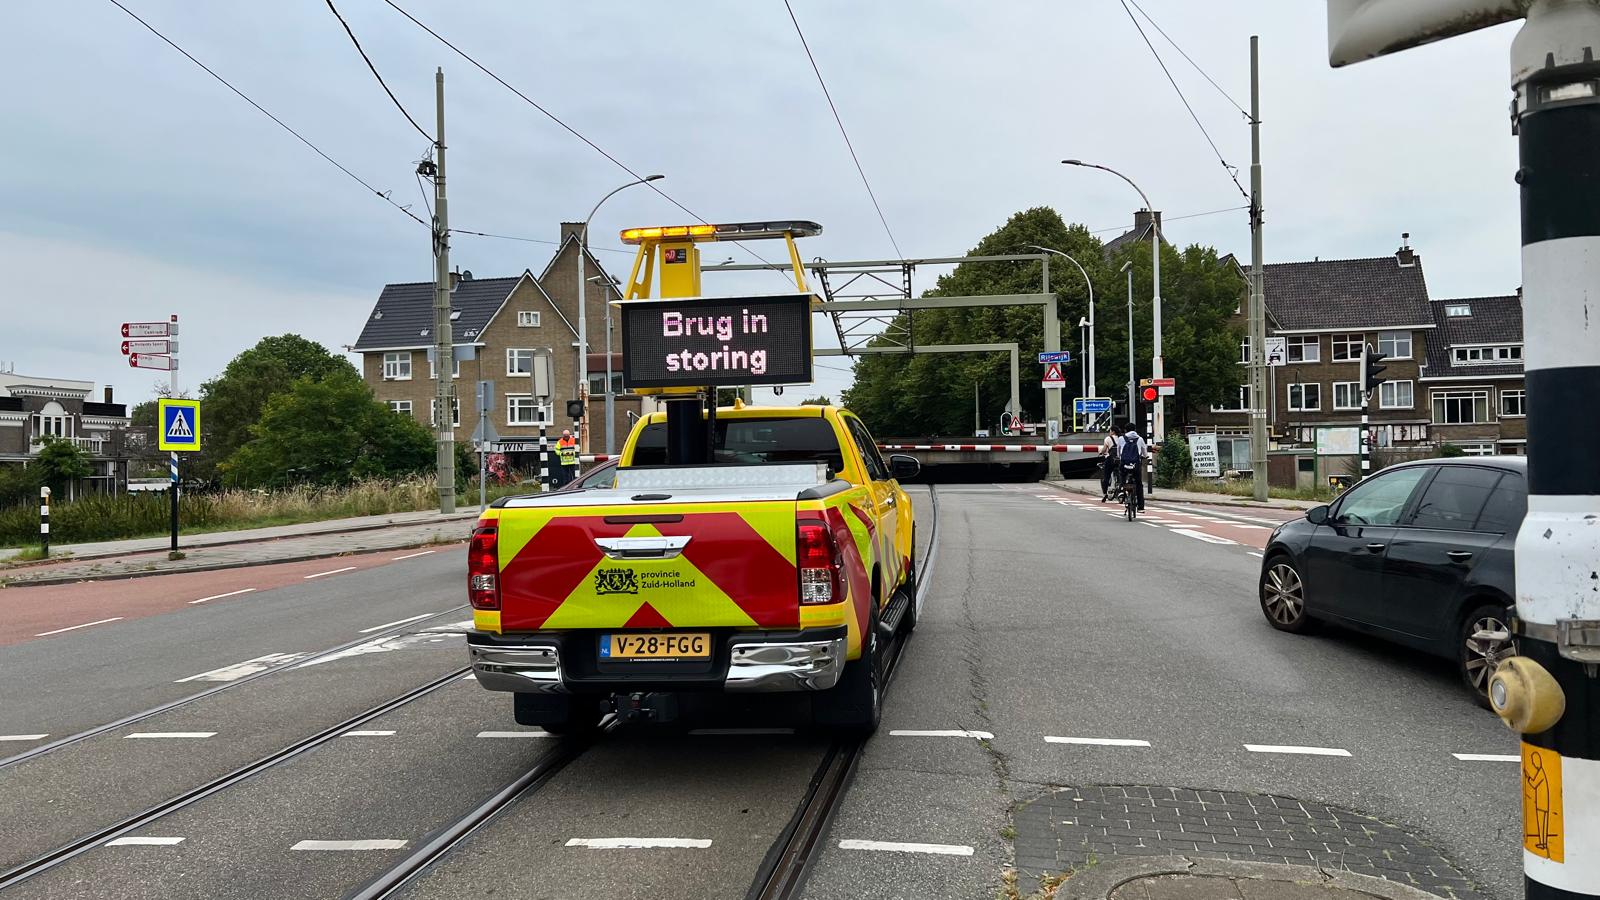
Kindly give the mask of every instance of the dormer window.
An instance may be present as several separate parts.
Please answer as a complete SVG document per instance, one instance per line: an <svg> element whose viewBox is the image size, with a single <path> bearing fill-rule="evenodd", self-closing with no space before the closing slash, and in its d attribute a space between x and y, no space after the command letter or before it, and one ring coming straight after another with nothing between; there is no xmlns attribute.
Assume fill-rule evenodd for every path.
<svg viewBox="0 0 1600 900"><path fill-rule="evenodd" d="M1446 304L1445 310L1447 317L1468 317L1472 315L1470 304L1458 303Z"/></svg>

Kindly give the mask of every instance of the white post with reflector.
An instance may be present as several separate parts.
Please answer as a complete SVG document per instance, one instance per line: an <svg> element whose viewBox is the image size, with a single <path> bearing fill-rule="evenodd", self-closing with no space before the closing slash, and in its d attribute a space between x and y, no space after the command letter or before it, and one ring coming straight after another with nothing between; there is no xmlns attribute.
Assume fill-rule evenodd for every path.
<svg viewBox="0 0 1600 900"><path fill-rule="evenodd" d="M44 558L49 556L50 526L49 521L51 488L47 486L40 486L40 532L41 554Z"/></svg>

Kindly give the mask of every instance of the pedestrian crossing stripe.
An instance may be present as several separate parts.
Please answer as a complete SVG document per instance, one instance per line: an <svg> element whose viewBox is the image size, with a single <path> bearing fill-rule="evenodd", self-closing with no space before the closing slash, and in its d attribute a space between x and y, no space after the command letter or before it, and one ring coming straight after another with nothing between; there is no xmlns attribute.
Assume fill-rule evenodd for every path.
<svg viewBox="0 0 1600 900"><path fill-rule="evenodd" d="M200 401L163 398L158 401L158 448L163 451L200 451L203 430Z"/></svg>
<svg viewBox="0 0 1600 900"><path fill-rule="evenodd" d="M168 440L180 439L193 439L193 433L181 408L174 412L172 420L167 431Z"/></svg>

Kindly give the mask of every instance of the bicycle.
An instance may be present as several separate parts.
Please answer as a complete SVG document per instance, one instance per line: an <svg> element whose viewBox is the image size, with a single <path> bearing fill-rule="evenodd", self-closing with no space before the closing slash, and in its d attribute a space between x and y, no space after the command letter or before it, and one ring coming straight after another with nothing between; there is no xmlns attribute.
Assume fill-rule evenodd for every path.
<svg viewBox="0 0 1600 900"><path fill-rule="evenodd" d="M1122 496L1127 521L1132 522L1136 520L1138 511L1138 491L1129 488L1129 480L1139 478L1137 465L1122 464L1121 469L1121 477L1118 489Z"/></svg>

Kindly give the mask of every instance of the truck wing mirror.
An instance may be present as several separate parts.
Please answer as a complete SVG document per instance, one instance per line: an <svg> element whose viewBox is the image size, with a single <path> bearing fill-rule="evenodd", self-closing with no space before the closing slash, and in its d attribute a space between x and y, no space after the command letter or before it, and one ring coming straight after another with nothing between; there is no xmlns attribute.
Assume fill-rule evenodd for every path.
<svg viewBox="0 0 1600 900"><path fill-rule="evenodd" d="M921 463L914 457L903 454L893 454L888 459L891 477L898 481L908 480L917 477L921 471Z"/></svg>

